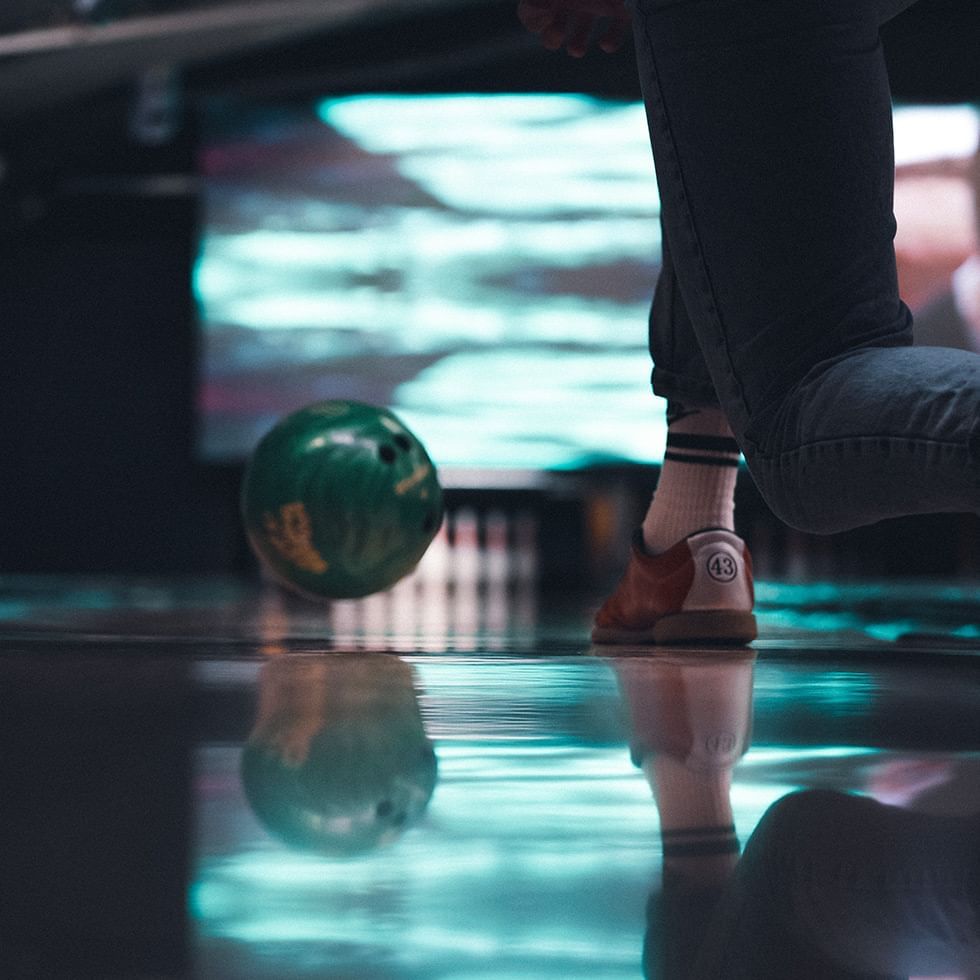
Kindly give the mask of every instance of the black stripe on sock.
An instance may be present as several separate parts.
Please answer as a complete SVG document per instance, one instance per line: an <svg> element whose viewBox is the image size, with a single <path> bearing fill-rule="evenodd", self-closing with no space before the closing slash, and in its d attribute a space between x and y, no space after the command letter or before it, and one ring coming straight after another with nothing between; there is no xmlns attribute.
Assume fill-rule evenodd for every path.
<svg viewBox="0 0 980 980"><path fill-rule="evenodd" d="M734 835L736 829L734 824L727 825L685 828L666 829L661 831L661 837L665 839L679 837L694 837Z"/></svg>
<svg viewBox="0 0 980 980"><path fill-rule="evenodd" d="M718 855L737 854L741 850L737 838L728 838L723 840L688 843L663 843L663 855L667 858L713 856Z"/></svg>
<svg viewBox="0 0 980 980"><path fill-rule="evenodd" d="M697 465L705 465L736 468L740 465L738 459L733 459L725 457L705 456L698 456L675 453L668 451L664 453L664 459L678 462L689 463Z"/></svg>
<svg viewBox="0 0 980 980"><path fill-rule="evenodd" d="M667 441L667 446L671 447L729 453L740 453L739 445L732 437L717 437L692 434L672 433L668 430Z"/></svg>

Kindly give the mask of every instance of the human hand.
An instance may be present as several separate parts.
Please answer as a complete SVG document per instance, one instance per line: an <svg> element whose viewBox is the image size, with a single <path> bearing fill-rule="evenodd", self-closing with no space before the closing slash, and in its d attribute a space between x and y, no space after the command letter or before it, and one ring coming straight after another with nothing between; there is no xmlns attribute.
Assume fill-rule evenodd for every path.
<svg viewBox="0 0 980 980"><path fill-rule="evenodd" d="M605 53L614 53L620 49L625 39L630 20L630 15L622 0L519 0L517 14L521 23L529 32L538 35L544 47L550 50L558 50L563 47L570 56L580 58L584 56L593 42Z"/></svg>

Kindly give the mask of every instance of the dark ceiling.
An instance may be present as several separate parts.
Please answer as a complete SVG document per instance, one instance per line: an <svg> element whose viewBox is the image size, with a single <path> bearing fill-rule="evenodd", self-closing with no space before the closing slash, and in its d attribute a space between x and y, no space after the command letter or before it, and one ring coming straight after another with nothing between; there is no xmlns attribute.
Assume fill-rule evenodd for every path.
<svg viewBox="0 0 980 980"><path fill-rule="evenodd" d="M28 114L127 82L149 66L170 65L179 69L189 95L233 94L264 100L349 91L388 90L570 90L633 97L639 93L629 52L612 57L596 54L580 62L539 49L515 22L515 0L195 0L5 0L0 15L0 114L9 117ZM974 0L923 0L886 26L883 33L896 97L903 101L958 102L980 99L980 5Z"/></svg>

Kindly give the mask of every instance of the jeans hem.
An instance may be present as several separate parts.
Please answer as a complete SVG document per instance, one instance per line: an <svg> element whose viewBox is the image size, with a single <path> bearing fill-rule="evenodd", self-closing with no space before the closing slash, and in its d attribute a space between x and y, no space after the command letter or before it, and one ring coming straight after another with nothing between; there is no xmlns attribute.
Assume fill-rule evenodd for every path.
<svg viewBox="0 0 980 980"><path fill-rule="evenodd" d="M716 408L721 406L718 397L712 384L694 376L677 373L655 365L652 374L652 387L654 394L671 401L675 401L690 407L705 408Z"/></svg>

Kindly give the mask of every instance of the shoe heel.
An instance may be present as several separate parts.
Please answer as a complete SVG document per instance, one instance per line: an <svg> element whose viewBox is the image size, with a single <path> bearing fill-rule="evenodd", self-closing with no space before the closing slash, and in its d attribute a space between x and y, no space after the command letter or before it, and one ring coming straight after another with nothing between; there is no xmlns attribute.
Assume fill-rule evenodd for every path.
<svg viewBox="0 0 980 980"><path fill-rule="evenodd" d="M755 616L750 612L727 610L706 610L683 612L664 617L653 626L653 641L658 644L686 644L691 643L746 644L756 639L758 634Z"/></svg>

